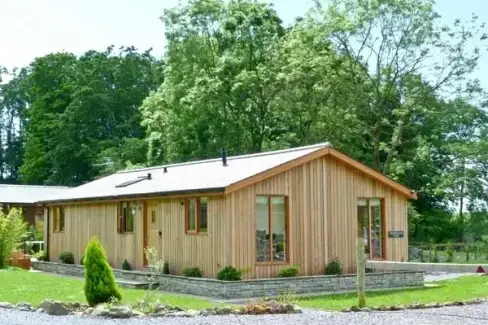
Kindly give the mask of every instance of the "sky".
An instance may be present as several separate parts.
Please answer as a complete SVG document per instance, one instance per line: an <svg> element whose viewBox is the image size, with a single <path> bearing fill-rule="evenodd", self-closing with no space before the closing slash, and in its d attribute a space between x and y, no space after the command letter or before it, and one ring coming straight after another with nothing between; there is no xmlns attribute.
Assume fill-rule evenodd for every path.
<svg viewBox="0 0 488 325"><path fill-rule="evenodd" d="M59 51L66 51L80 54L88 50L103 50L110 46L132 45L141 50L153 48L153 55L161 56L165 48L164 26L160 19L163 9L175 6L179 0L0 0L0 64L8 68L26 66L37 57ZM440 13L445 23L450 23L456 18L469 19L474 11L481 20L488 23L488 0L437 0L436 10ZM297 16L304 15L311 6L311 0L274 0L275 7L285 24L291 24ZM483 87L488 90L488 55L483 60L473 77L481 79Z"/></svg>

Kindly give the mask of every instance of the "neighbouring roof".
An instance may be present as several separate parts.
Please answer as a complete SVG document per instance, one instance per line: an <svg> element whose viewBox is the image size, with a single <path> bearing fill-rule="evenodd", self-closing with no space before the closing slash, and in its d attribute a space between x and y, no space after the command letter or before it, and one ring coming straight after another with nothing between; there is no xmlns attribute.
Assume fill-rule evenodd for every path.
<svg viewBox="0 0 488 325"><path fill-rule="evenodd" d="M65 191L69 189L69 187L59 186L48 186L26 185L22 185L0 184L0 203L21 204L33 204L48 196L52 196L61 191Z"/></svg>
<svg viewBox="0 0 488 325"><path fill-rule="evenodd" d="M45 197L42 202L48 203L102 199L112 199L126 197L138 197L192 193L217 192L224 193L246 186L256 178L261 176L268 177L279 172L282 166L291 168L322 155L333 154L349 163L355 167L371 173L373 177L382 178L383 182L392 186L396 186L408 196L414 197L412 191L377 172L332 149L329 142L313 145L283 150L231 157L227 157L227 166L223 165L222 157L212 159L125 171L121 171L111 175L71 189L67 191L61 191L50 197Z"/></svg>

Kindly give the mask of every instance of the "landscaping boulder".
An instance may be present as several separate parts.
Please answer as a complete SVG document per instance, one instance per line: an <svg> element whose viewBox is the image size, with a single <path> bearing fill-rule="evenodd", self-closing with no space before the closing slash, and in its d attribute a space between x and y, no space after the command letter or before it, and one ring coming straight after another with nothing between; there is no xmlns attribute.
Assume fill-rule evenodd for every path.
<svg viewBox="0 0 488 325"><path fill-rule="evenodd" d="M94 310L94 308L93 307L89 307L84 310L83 315L91 315Z"/></svg>
<svg viewBox="0 0 488 325"><path fill-rule="evenodd" d="M69 311L61 302L57 301L44 300L41 304L39 308L43 308L46 313L50 315L61 316L68 315Z"/></svg>
<svg viewBox="0 0 488 325"><path fill-rule="evenodd" d="M31 311L32 309L32 305L30 303L24 302L20 302L14 307L17 309L23 311Z"/></svg>
<svg viewBox="0 0 488 325"><path fill-rule="evenodd" d="M103 317L107 316L110 310L106 309L104 304L98 304L94 309L91 314L92 316Z"/></svg>
<svg viewBox="0 0 488 325"><path fill-rule="evenodd" d="M105 316L112 318L130 318L132 315L132 311L129 307L125 306L114 306L110 308L108 314Z"/></svg>
<svg viewBox="0 0 488 325"><path fill-rule="evenodd" d="M0 302L0 308L9 309L15 308L14 307L14 305L10 303L6 302Z"/></svg>

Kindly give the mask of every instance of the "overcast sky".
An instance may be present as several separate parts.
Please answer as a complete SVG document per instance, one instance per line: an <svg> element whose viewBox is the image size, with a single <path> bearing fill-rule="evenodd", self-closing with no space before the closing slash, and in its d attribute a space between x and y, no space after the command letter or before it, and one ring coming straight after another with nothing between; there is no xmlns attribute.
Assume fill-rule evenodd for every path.
<svg viewBox="0 0 488 325"><path fill-rule="evenodd" d="M0 64L8 68L26 66L36 57L63 50L80 54L90 49L103 50L110 45L133 45L140 49L154 48L154 55L160 56L163 52L165 44L163 23L159 20L163 9L176 5L179 0L0 0ZM469 19L474 11L482 21L488 22L488 0L438 0L437 10L442 16L446 23L450 23L456 18ZM296 16L303 15L310 6L311 0L274 0L275 7L283 20L288 24L292 22ZM485 57L474 77L481 79L484 87L488 89L488 57Z"/></svg>

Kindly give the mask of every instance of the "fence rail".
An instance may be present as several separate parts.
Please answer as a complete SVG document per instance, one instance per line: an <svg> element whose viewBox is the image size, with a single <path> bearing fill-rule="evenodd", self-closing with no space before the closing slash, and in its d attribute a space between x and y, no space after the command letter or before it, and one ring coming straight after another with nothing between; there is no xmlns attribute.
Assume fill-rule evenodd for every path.
<svg viewBox="0 0 488 325"><path fill-rule="evenodd" d="M472 243L458 243L436 244L411 243L409 247L409 261L415 262L444 263L484 263L488 262L488 243L484 242L476 242Z"/></svg>

